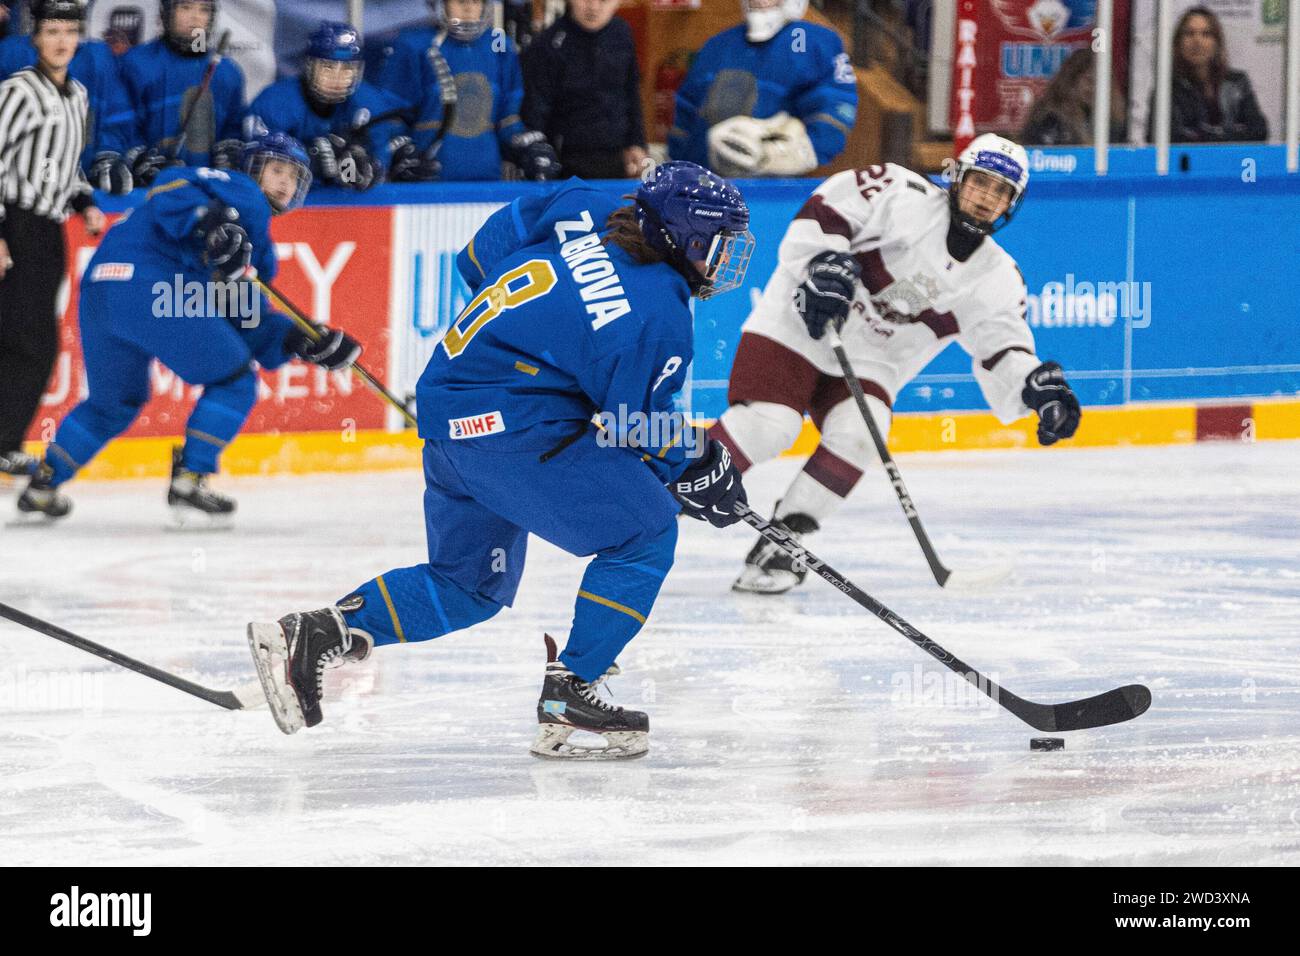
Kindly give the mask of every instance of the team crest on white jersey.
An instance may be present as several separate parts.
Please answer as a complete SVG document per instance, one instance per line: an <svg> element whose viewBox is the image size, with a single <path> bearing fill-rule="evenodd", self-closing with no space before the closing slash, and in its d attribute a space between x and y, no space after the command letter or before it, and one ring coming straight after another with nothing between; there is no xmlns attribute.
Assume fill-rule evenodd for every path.
<svg viewBox="0 0 1300 956"><path fill-rule="evenodd" d="M872 303L879 315L884 321L900 325L911 323L923 312L932 307L940 291L938 282L925 273L917 273L910 277L897 280L871 298Z"/></svg>

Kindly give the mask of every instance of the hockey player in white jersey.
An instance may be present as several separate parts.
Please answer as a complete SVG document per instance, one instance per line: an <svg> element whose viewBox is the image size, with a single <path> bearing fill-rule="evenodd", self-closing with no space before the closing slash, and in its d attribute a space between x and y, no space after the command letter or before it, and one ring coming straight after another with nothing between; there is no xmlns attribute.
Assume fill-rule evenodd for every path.
<svg viewBox="0 0 1300 956"><path fill-rule="evenodd" d="M1028 182L1027 156L1020 146L998 135L976 137L960 157L947 193L921 175L894 164L840 172L821 183L796 216L780 245L777 267L744 327L729 381L729 406L710 433L727 446L740 469L776 456L796 440L807 412L821 433L820 444L777 504L774 516L794 534L812 533L841 503L876 456L872 440L824 333L834 323L882 436L888 434L893 402L900 389L954 340L971 356L973 373L992 411L1005 425L1036 412L1040 445L1072 437L1080 421L1080 406L1057 363L1039 360L1025 316L1026 286L1015 261L989 237L1014 216ZM751 551L734 589L758 593L781 593L801 582L807 572L762 538Z"/></svg>

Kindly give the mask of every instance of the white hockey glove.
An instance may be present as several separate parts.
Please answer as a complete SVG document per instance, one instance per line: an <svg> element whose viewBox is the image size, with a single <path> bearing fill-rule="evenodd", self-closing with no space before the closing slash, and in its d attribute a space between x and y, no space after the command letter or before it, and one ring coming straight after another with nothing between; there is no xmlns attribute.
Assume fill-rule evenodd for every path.
<svg viewBox="0 0 1300 956"><path fill-rule="evenodd" d="M800 120L785 113L779 113L768 119L757 121L764 126L763 139L763 159L757 170L757 175L788 177L802 176L814 169L818 164L815 150L804 125Z"/></svg>
<svg viewBox="0 0 1300 956"><path fill-rule="evenodd" d="M745 176L771 176L790 177L804 175L818 165L816 154L805 127L800 120L783 112L766 119L757 119L747 116L731 117L710 128L708 138L710 166L724 177Z"/></svg>
<svg viewBox="0 0 1300 956"><path fill-rule="evenodd" d="M710 168L725 178L754 176L763 161L763 127L761 121L743 115L729 118L711 127L707 135Z"/></svg>

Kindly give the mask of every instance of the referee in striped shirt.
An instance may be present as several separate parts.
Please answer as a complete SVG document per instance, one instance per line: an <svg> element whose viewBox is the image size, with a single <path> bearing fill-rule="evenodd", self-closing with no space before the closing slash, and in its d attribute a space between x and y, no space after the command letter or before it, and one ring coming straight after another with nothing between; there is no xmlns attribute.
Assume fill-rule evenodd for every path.
<svg viewBox="0 0 1300 956"><path fill-rule="evenodd" d="M37 460L22 453L22 442L46 386L58 349L57 293L65 273L63 223L70 208L83 215L88 233L98 235L104 227L104 215L93 204L91 188L79 167L87 123L87 93L83 85L68 76L67 68L78 46L85 11L79 0L32 0L33 42L38 54L38 65L19 71L0 84L0 284L0 473L27 474L37 468Z"/></svg>

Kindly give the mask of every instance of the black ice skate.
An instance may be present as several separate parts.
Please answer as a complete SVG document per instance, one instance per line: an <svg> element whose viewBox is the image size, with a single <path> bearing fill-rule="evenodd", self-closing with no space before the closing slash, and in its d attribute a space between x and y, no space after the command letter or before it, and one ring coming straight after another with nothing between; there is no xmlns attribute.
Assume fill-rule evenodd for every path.
<svg viewBox="0 0 1300 956"><path fill-rule="evenodd" d="M367 658L373 646L371 637L363 631L350 630L337 607L332 606L314 611L295 613L283 617L276 623L249 623L247 630L249 645L267 701L277 725L286 734L293 734L305 726L315 726L322 721L321 702L325 667L359 662Z"/></svg>
<svg viewBox="0 0 1300 956"><path fill-rule="evenodd" d="M747 556L744 568L732 587L734 591L761 594L781 594L802 583L807 575L807 568L801 565L797 567L794 559L784 550L761 536ZM787 530L797 542L806 534L816 531L819 527L817 521L806 514L793 513L780 520L773 518L771 523Z"/></svg>
<svg viewBox="0 0 1300 956"><path fill-rule="evenodd" d="M173 467L167 498L173 522L178 527L185 527L196 517L212 526L227 526L236 508L235 501L212 490L208 485L209 475L192 471L181 466L182 448L176 447L173 453Z"/></svg>
<svg viewBox="0 0 1300 956"><path fill-rule="evenodd" d="M18 450L0 453L0 475L5 476L24 477L35 476L41 463L40 459Z"/></svg>
<svg viewBox="0 0 1300 956"><path fill-rule="evenodd" d="M643 756L648 752L649 715L615 706L598 696L598 687L607 677L617 673L616 665L593 682L584 682L557 660L557 649L554 640L547 634L545 641L548 656L543 686L537 709L539 730L530 752L541 758L602 760L631 759ZM583 731L604 737L605 747L588 747L568 740L575 731Z"/></svg>
<svg viewBox="0 0 1300 956"><path fill-rule="evenodd" d="M15 502L20 515L36 518L59 519L64 517L71 511L72 503L67 497L59 493L50 482L52 472L48 465L41 463L27 487Z"/></svg>

